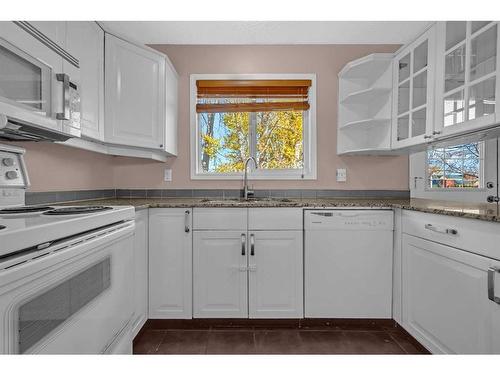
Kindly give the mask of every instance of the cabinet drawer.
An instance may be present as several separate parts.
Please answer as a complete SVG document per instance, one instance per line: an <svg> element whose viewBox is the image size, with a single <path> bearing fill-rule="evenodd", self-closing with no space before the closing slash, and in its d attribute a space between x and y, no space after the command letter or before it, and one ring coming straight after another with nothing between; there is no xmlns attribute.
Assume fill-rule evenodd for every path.
<svg viewBox="0 0 500 375"><path fill-rule="evenodd" d="M246 231L247 227L247 208L193 208L193 230L242 230Z"/></svg>
<svg viewBox="0 0 500 375"><path fill-rule="evenodd" d="M249 230L303 230L303 216L301 208L249 208Z"/></svg>
<svg viewBox="0 0 500 375"><path fill-rule="evenodd" d="M496 259L500 259L500 249L498 245L500 242L500 223L490 222L472 219L454 217L443 215L409 211L403 211L402 229L403 233L426 239Z"/></svg>

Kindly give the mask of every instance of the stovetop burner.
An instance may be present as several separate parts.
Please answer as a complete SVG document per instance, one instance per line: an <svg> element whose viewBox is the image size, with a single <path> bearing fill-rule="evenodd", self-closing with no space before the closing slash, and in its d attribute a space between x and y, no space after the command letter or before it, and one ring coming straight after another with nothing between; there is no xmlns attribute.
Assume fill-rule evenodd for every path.
<svg viewBox="0 0 500 375"><path fill-rule="evenodd" d="M112 207L102 206L71 206L69 207L64 207L50 210L42 213L45 215L50 215L54 216L61 215L70 215L85 214L99 212L108 210L112 210Z"/></svg>
<svg viewBox="0 0 500 375"><path fill-rule="evenodd" d="M53 207L45 206L25 206L21 207L10 207L2 209L0 209L0 215L16 214L29 213L34 213L51 210L53 209Z"/></svg>

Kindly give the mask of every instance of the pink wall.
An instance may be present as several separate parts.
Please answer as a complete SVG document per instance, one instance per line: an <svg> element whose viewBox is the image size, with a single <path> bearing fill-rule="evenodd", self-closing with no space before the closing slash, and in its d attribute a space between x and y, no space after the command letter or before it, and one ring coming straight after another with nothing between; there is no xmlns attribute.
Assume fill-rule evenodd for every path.
<svg viewBox="0 0 500 375"><path fill-rule="evenodd" d="M337 157L336 152L337 96L337 74L347 62L373 52L391 52L396 50L398 46L392 45L308 45L282 46L210 46L154 45L152 47L168 55L179 74L179 156L166 164L173 170L173 182L162 182L165 164L127 158L117 158L114 169L116 186L120 188L237 188L241 186L241 181L210 181L190 180L189 127L189 75L193 73L317 73L317 101L318 179L310 181L254 181L255 188L304 188L327 189L408 189L408 160L407 156L395 157ZM335 178L335 170L340 167L346 167L348 176L347 183L336 183Z"/></svg>
<svg viewBox="0 0 500 375"><path fill-rule="evenodd" d="M408 189L408 160L407 156L389 157L340 157L336 156L337 74L347 62L373 52L392 52L398 48L393 45L307 45L285 46L198 46L156 45L152 46L168 55L179 73L179 155L165 164L149 160L121 157L113 157L53 144L22 144L28 150L27 161L32 183L31 191L68 190L112 188L241 188L241 181L210 181L190 180L189 141L189 75L193 73L317 73L317 99L318 179L311 181L254 181L254 188L369 189ZM335 178L335 168L347 167L347 183L336 183ZM163 182L163 171L167 166L173 169L173 182Z"/></svg>
<svg viewBox="0 0 500 375"><path fill-rule="evenodd" d="M31 187L28 191L48 191L105 189L114 188L113 175L113 157L57 144L45 143L21 142L15 144L27 149L25 158L31 183Z"/></svg>

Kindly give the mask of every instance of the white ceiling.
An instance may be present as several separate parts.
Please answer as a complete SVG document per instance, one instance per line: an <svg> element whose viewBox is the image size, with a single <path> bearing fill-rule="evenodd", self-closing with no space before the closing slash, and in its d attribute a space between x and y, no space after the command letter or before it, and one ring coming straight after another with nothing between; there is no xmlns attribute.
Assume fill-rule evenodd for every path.
<svg viewBox="0 0 500 375"><path fill-rule="evenodd" d="M287 21L274 22L244 21L235 22L230 21L105 21L100 23L110 31L138 42L146 44L404 44L410 41L427 27L431 23L427 21L304 21L297 22Z"/></svg>

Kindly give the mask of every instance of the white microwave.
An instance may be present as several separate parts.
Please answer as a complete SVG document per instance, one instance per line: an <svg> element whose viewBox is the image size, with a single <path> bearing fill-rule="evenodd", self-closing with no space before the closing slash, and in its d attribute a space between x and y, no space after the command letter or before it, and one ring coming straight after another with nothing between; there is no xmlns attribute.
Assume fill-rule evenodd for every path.
<svg viewBox="0 0 500 375"><path fill-rule="evenodd" d="M80 136L80 97L78 88L79 66L79 61L27 22L0 22L0 138L12 140L40 140L61 141Z"/></svg>

